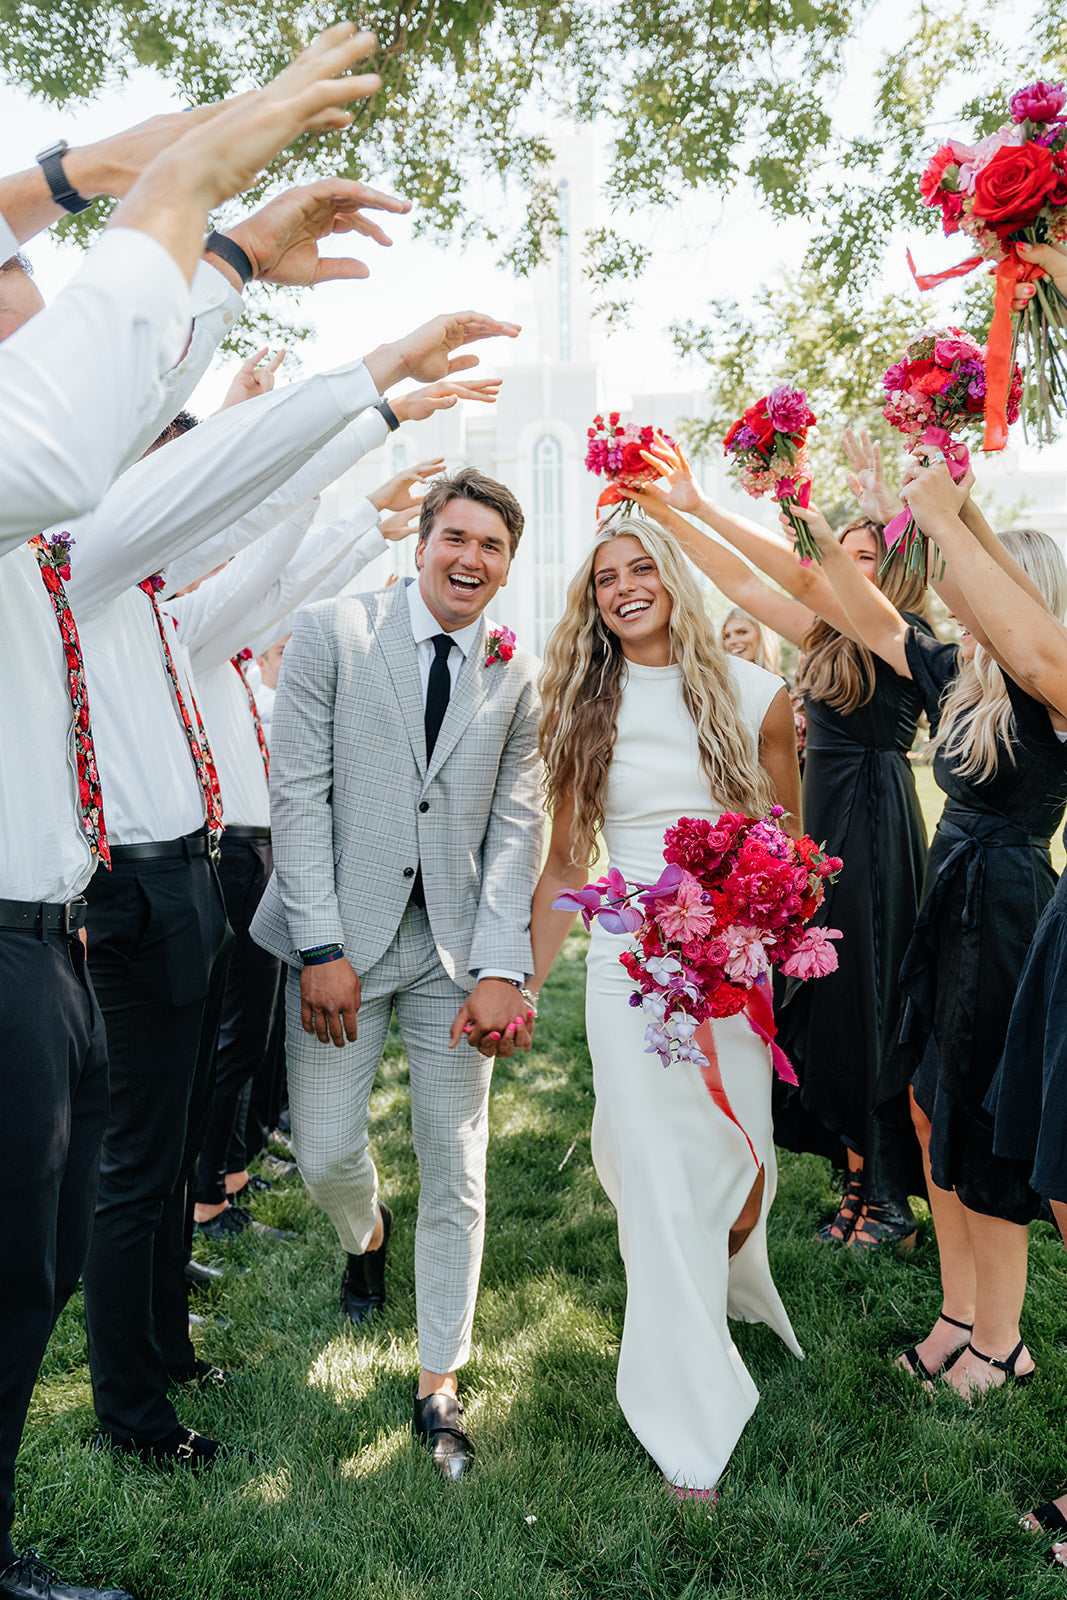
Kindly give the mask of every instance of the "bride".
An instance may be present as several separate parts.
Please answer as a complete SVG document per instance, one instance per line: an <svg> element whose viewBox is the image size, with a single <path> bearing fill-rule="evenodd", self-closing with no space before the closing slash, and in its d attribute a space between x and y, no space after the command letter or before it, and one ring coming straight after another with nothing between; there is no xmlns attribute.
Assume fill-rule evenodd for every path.
<svg viewBox="0 0 1067 1600"><path fill-rule="evenodd" d="M678 1495L710 1495L759 1397L728 1330L727 1315L769 1324L797 1357L801 1352L770 1275L764 1227L777 1180L771 1131L771 1054L741 1015L713 1023L722 1080L742 1132L717 1109L695 1065L675 1062L665 1071L644 1048L644 1013L628 1004L633 986L618 958L627 944L595 923L589 947L586 1020L596 1098L591 1147L597 1173L618 1214L619 1242L627 1277L627 1302L617 1381L617 1397L628 1422ZM543 982L573 923L572 914L551 909L556 894L584 885L600 839L611 862L629 881L656 882L663 868L663 834L681 816L715 819L725 810L760 816L777 802L798 826L800 794L792 707L781 679L721 650L685 558L668 538L645 520L623 519L603 529L569 587L565 612L548 642L542 679L542 746L553 825L549 854L535 894L532 924L535 990Z"/></svg>

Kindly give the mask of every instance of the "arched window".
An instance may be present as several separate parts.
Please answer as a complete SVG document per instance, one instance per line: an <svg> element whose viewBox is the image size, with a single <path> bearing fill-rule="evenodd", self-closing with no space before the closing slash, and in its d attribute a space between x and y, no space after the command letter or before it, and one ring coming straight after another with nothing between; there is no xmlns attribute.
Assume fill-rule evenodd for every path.
<svg viewBox="0 0 1067 1600"><path fill-rule="evenodd" d="M563 506L563 457L560 442L546 433L534 443L532 463L532 532L534 549L534 650L541 655L549 634L562 613L566 581Z"/></svg>

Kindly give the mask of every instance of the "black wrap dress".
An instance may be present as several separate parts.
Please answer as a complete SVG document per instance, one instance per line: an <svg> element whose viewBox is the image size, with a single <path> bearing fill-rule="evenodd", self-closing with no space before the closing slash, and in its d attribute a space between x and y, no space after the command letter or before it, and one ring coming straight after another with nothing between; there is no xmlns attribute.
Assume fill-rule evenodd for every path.
<svg viewBox="0 0 1067 1600"><path fill-rule="evenodd" d="M804 830L845 863L814 922L841 930L837 972L813 982L786 981L777 998L778 1040L798 1072L800 1089L776 1089L775 1139L788 1149L812 1151L843 1163L844 1144L865 1158L865 1192L869 1199L903 1201L922 1186L917 1143L910 1131L882 1126L874 1115L876 1082L886 1054L896 1037L900 1008L897 975L918 911L926 854L926 831L908 758L923 705L918 686L875 659L873 697L848 716L809 696L805 703L807 734L802 794ZM911 624L926 630L923 620L909 616Z"/></svg>
<svg viewBox="0 0 1067 1600"><path fill-rule="evenodd" d="M1038 923L1057 885L1048 847L1067 805L1067 749L1056 737L1047 711L1005 675L1014 717L1012 749L1001 748L995 775L985 780L961 778L939 752L934 774L947 799L929 854L922 907L899 974L905 1005L899 1044L888 1062L879 1091L899 1120L908 1083L932 1124L930 1159L935 1183L955 1191L969 1209L1017 1223L1029 1223L1041 1208L1025 1163L996 1158L993 1147L993 1118L983 1106L1002 1054L1017 985ZM910 631L906 643L909 664L934 726L942 696L959 672L959 650Z"/></svg>
<svg viewBox="0 0 1067 1600"><path fill-rule="evenodd" d="M1011 1014L1003 1054L985 1106L995 1119L994 1152L998 1157L1023 1164L1031 1186L1042 1198L1067 1203L1067 876L1065 872L1041 918L1022 971Z"/></svg>

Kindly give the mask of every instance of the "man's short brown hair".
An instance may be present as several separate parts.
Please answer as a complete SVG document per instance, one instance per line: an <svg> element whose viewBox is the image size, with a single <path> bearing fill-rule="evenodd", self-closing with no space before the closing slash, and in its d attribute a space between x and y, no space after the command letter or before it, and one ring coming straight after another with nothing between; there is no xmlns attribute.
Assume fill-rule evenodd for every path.
<svg viewBox="0 0 1067 1600"><path fill-rule="evenodd" d="M422 501L418 535L418 544L426 541L439 514L454 500L461 499L485 506L497 513L505 524L509 537L510 557L514 558L524 526L524 515L516 496L503 484L486 476L473 467L464 467L451 474L432 480Z"/></svg>

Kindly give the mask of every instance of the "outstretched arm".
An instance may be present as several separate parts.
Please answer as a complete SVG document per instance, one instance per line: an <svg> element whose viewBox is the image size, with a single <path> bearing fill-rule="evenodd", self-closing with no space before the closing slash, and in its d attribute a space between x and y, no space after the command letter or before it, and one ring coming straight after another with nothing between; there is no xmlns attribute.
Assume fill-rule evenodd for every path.
<svg viewBox="0 0 1067 1600"><path fill-rule="evenodd" d="M789 641L799 646L814 620L813 612L770 587L731 549L710 538L670 506L664 498L649 492L626 491L647 515L674 538L693 562L727 598Z"/></svg>
<svg viewBox="0 0 1067 1600"><path fill-rule="evenodd" d="M906 659L905 642L908 625L898 611L875 584L864 576L847 554L817 508L796 506L793 513L806 522L820 551L823 571L834 589L848 620L848 634L864 644L888 664L899 675L910 679L912 675Z"/></svg>
<svg viewBox="0 0 1067 1600"><path fill-rule="evenodd" d="M1043 599L1037 599L1014 580L1013 575L976 536L953 507L954 487L945 468L937 465L917 476L905 491L919 526L939 545L966 599L968 613L975 618L976 637L987 638L995 657L1021 685L1059 714L1067 718L1067 630L1050 612Z"/></svg>
<svg viewBox="0 0 1067 1600"><path fill-rule="evenodd" d="M819 616L841 631L848 632L847 622L830 584L817 568L803 564L788 544L751 521L726 511L710 500L693 478L691 466L681 450L660 446L646 460L660 467L662 475L658 483L649 486L649 495L660 497L676 510L691 512L781 587L806 610ZM778 629L795 644L801 642L791 634Z"/></svg>

